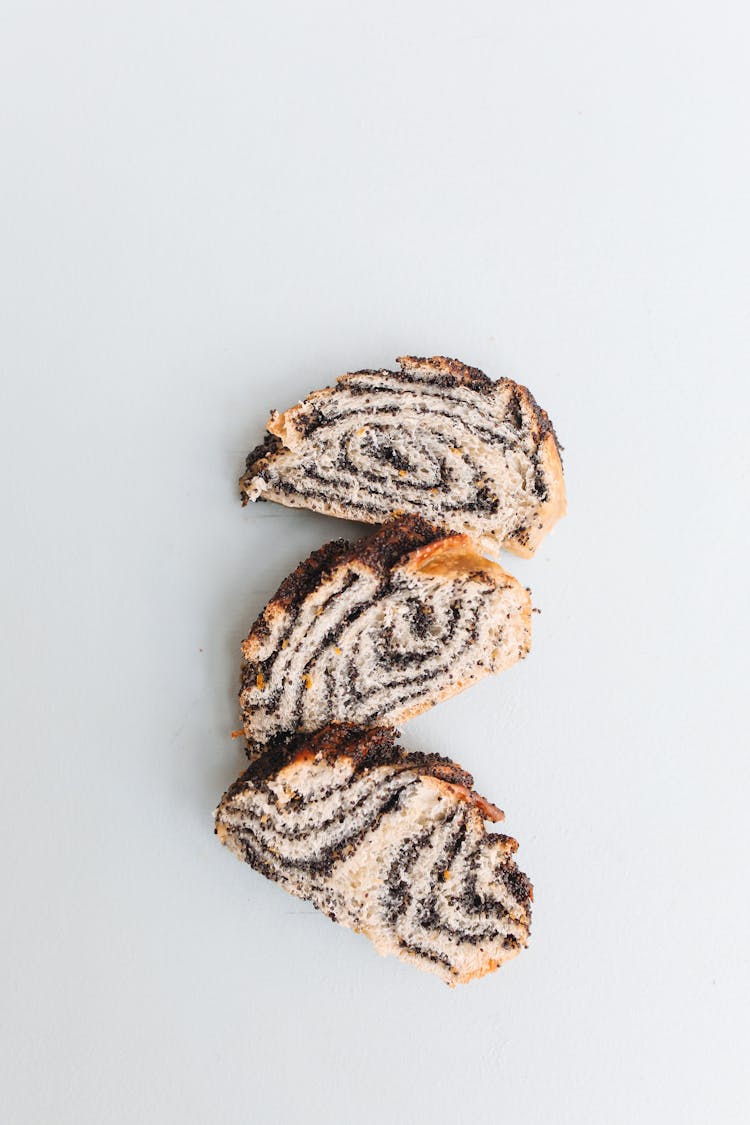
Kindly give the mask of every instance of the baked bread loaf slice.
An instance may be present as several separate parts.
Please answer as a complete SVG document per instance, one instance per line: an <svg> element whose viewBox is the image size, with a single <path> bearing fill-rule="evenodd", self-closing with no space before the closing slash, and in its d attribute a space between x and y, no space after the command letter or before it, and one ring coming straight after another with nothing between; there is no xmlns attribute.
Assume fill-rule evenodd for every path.
<svg viewBox="0 0 750 1125"><path fill-rule="evenodd" d="M240 484L244 502L263 499L352 520L380 524L395 514L416 514L442 526L470 534L486 552L495 553L501 547L529 557L566 509L560 449L550 420L527 389L507 378L494 382L479 370L442 356L429 359L406 356L399 359L400 371L359 371L341 376L335 385L313 393L291 409L270 415L267 440L249 454Z"/></svg>
<svg viewBox="0 0 750 1125"><path fill-rule="evenodd" d="M392 954L432 972L450 984L464 983L494 970L526 945L530 927L531 884L512 859L518 845L511 837L486 830L485 820L499 821L504 814L473 791L473 778L453 762L438 756L407 752L397 744L393 729L363 730L348 726L332 726L313 734L277 741L226 792L216 812L216 830L221 841L240 858L291 893L310 902L335 921L366 935L382 955Z"/></svg>
<svg viewBox="0 0 750 1125"><path fill-rule="evenodd" d="M497 565L477 553L466 535L447 534L417 517L409 516L388 522L374 535L351 544L341 539L327 544L303 562L284 582L255 623L242 647L243 661L240 702L251 758L266 742L280 734L317 730L332 722L349 722L363 727L397 725L458 692L484 676L508 668L528 652L530 645L530 600L528 591Z"/></svg>

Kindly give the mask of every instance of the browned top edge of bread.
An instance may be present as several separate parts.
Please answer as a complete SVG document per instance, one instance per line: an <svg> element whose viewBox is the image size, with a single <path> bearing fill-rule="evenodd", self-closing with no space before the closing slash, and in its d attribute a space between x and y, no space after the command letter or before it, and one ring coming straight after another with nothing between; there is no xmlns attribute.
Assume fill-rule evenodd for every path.
<svg viewBox="0 0 750 1125"><path fill-rule="evenodd" d="M321 756L333 763L340 757L349 759L358 773L384 765L393 765L432 777L454 788L460 797L470 802L484 819L497 822L504 818L503 812L473 790L473 776L455 762L438 754L406 750L397 743L399 732L389 727L363 728L348 724L333 723L315 732L279 736L266 745L262 753L228 789L224 799L230 799L248 783L256 785L276 776L285 767ZM508 836L505 841L512 847L515 843Z"/></svg>
<svg viewBox="0 0 750 1125"><path fill-rule="evenodd" d="M454 358L442 356L424 357L406 355L397 357L396 362L401 366L401 372L389 372L397 378L409 378L410 370L420 368L430 370L434 383L446 387L462 384L480 393L489 393L495 385L494 381L478 368L472 367Z"/></svg>
<svg viewBox="0 0 750 1125"><path fill-rule="evenodd" d="M403 558L419 548L448 537L452 534L415 515L407 515L387 521L375 534L352 543L342 538L329 542L314 552L295 569L281 584L269 603L287 608L299 603L314 590L326 574L336 566L352 562L361 562L383 575ZM253 630L262 625L264 610L255 623Z"/></svg>

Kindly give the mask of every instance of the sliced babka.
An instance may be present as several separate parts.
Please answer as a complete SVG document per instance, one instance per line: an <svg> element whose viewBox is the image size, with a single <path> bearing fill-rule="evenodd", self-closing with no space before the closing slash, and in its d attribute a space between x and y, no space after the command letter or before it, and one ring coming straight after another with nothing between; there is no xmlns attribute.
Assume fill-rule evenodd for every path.
<svg viewBox="0 0 750 1125"><path fill-rule="evenodd" d="M499 821L504 814L473 791L473 777L447 758L404 751L395 741L396 732L388 729L367 730L335 725L313 734L278 740L228 789L216 812L216 830L222 842L240 858L296 896L308 900L335 921L366 935L382 955L394 954L440 976L450 984L463 983L494 970L527 944L532 886L513 861L517 841L503 834L488 832L484 820Z"/></svg>
<svg viewBox="0 0 750 1125"><path fill-rule="evenodd" d="M363 727L395 725L454 695L485 675L504 670L526 654L530 646L530 593L497 565L477 553L466 535L449 534L412 515L388 522L374 535L351 544L339 539L319 549L285 580L256 622L242 647L244 657L240 703L251 758L266 741L282 733L317 730L332 722L350 722Z"/></svg>
<svg viewBox="0 0 750 1125"><path fill-rule="evenodd" d="M273 412L267 426L269 437L248 456L241 484L243 503L263 499L353 520L380 524L394 514L414 513L442 526L469 533L484 549L495 553L500 546L523 556L531 556L544 536L565 512L565 493L559 448L551 421L527 389L506 378L494 382L480 371L443 356L427 359L406 356L399 359L400 371L360 371L340 376L335 386L319 390L284 413Z"/></svg>

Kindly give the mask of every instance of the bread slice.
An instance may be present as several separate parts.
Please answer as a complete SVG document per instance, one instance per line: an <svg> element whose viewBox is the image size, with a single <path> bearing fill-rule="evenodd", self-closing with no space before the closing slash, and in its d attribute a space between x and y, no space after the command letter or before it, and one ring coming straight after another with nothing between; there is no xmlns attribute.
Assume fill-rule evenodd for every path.
<svg viewBox="0 0 750 1125"><path fill-rule="evenodd" d="M506 378L494 382L480 371L443 356L427 359L408 356L399 359L400 371L360 371L340 376L336 385L316 392L289 410L271 415L266 441L249 454L240 484L244 503L261 499L366 523L382 523L394 514L417 514L441 526L470 534L486 552L495 553L501 548L529 557L566 509L560 449L550 420L527 389Z"/></svg>
<svg viewBox="0 0 750 1125"><path fill-rule="evenodd" d="M317 730L332 722L350 722L363 727L395 725L452 696L484 676L508 668L528 652L530 645L530 600L528 591L498 566L477 553L466 535L447 534L415 516L390 521L375 534L352 545L340 539L322 547L287 578L255 623L242 648L244 658L240 702L251 758L265 742L283 733Z"/></svg>
<svg viewBox="0 0 750 1125"><path fill-rule="evenodd" d="M484 820L499 821L504 814L473 791L473 778L456 764L439 756L408 752L397 745L395 730L362 730L349 726L332 726L312 735L300 735L272 746L226 792L216 812L216 830L221 841L240 858L297 897L308 900L335 921L366 935L382 955L393 954L433 973L455 986L491 972L527 945L533 887L513 861L517 841L503 834L488 832Z"/></svg>

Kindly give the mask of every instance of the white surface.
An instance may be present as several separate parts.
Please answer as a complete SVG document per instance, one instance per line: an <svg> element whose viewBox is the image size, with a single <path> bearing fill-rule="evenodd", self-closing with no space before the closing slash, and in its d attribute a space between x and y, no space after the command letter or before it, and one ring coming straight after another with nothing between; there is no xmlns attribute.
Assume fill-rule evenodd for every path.
<svg viewBox="0 0 750 1125"><path fill-rule="evenodd" d="M746 653L741 625L747 628L748 196L746 9L741 3L486 4L6 3L0 29L3 541L2 1020L3 1120L15 1123L327 1122L732 1123L750 1120L747 1068L748 960ZM241 866L212 837L212 806L240 768L235 695L240 637L291 565L343 525L267 505L241 510L234 481L268 414L350 367L387 365L401 352L445 353L527 383L553 416L564 446L571 513L531 563L507 559L541 607L529 660L409 725L405 743L455 755L503 808L537 892L531 948L495 976L457 991L389 960Z"/></svg>

